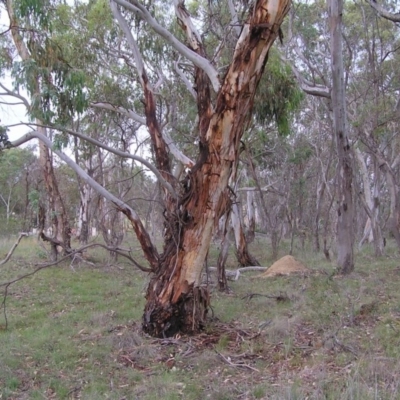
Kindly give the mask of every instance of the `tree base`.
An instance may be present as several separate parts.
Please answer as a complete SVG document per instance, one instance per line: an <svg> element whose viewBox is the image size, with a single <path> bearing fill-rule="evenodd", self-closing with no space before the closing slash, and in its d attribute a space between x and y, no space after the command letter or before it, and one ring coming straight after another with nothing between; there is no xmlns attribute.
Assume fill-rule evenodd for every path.
<svg viewBox="0 0 400 400"><path fill-rule="evenodd" d="M148 293L147 299L147 303L145 307L143 318L143 331L154 337L164 338L173 336L179 333L192 335L200 332L204 329L209 305L209 294L207 288L201 287L192 289L188 294L182 294L179 300L174 304L162 304L158 298Z"/></svg>

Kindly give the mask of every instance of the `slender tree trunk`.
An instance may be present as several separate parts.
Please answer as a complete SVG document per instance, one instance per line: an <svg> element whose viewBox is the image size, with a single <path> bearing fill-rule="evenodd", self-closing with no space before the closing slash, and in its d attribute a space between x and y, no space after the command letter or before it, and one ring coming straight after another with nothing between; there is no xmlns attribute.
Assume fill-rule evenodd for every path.
<svg viewBox="0 0 400 400"><path fill-rule="evenodd" d="M230 240L229 236L231 228L229 222L230 220L229 215L229 211L224 217L223 230L222 234L221 247L219 255L217 262L217 267L218 289L221 291L229 291L229 289L226 275L226 271L225 267L228 256L229 249L230 245Z"/></svg>
<svg viewBox="0 0 400 400"><path fill-rule="evenodd" d="M380 203L379 198L380 174L379 167L377 167L377 159L374 160L374 196L371 196L370 183L367 166L363 157L360 151L356 148L355 152L358 162L363 184L363 189L364 197L361 199L368 216L365 227L363 237L360 242L360 247L365 240L369 240L371 236L374 246L375 257L382 256L384 250L382 234L379 222L379 207Z"/></svg>
<svg viewBox="0 0 400 400"><path fill-rule="evenodd" d="M339 272L346 275L354 270L354 255L353 251L354 243L354 216L353 193L353 164L347 128L345 89L343 62L342 35L342 24L343 4L343 0L328 0L330 18L331 40L332 97L333 116L334 126L339 164L338 166L337 205L338 221L337 226L337 260Z"/></svg>
<svg viewBox="0 0 400 400"><path fill-rule="evenodd" d="M247 243L251 243L254 241L255 237L255 229L256 225L255 220L255 206L254 191L247 191L246 193L247 207L247 213L248 225L246 233L246 239Z"/></svg>
<svg viewBox="0 0 400 400"><path fill-rule="evenodd" d="M396 241L398 247L400 250L400 235L399 224L400 216L399 203L398 195L399 191L393 171L387 163L381 163L381 169L385 172L388 189L390 196L390 212L388 222L388 226L392 234Z"/></svg>
<svg viewBox="0 0 400 400"><path fill-rule="evenodd" d="M258 266L260 265L256 258L251 255L248 246L244 232L241 214L240 209L237 203L232 204L231 218L235 239L236 250L236 254L238 262L242 267L251 266Z"/></svg>
<svg viewBox="0 0 400 400"><path fill-rule="evenodd" d="M79 222L78 220L78 230L77 237L78 235L80 245L84 245L88 243L89 237L89 209L91 202L91 190L90 186L86 184L81 182L79 189L80 195Z"/></svg>
<svg viewBox="0 0 400 400"><path fill-rule="evenodd" d="M40 235L43 240L51 243L52 248L60 246L66 254L71 248L71 232L68 217L58 186L53 167L52 157L48 148L44 144L40 142L39 147L39 160L45 184L48 199L51 228L51 235L49 236L42 231ZM47 137L46 128L38 127L38 131ZM57 254L53 249L52 253L54 258Z"/></svg>

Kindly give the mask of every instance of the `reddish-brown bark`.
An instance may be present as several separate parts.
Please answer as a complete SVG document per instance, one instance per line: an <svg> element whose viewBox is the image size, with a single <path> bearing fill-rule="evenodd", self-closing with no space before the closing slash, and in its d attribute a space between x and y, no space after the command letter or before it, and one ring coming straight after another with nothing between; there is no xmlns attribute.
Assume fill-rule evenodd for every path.
<svg viewBox="0 0 400 400"><path fill-rule="evenodd" d="M200 153L196 164L189 172L181 188L180 199L173 210L174 202L167 199L165 206L168 210L166 217L167 232L163 254L159 257L159 264L150 282L146 297L147 301L143 318L143 329L155 337L171 336L179 331L190 333L198 332L204 325L209 301L207 289L201 286L201 273L208 251L214 226L225 210L224 196L230 175L237 165L240 141L252 109L254 95L266 63L268 51L278 34L279 27L288 10L290 0L258 0L251 11L238 42L232 61L215 101L213 114L210 107L211 101L207 78L199 70L196 76L200 130ZM150 131L154 125L146 111L146 116L151 124ZM151 132L153 144L157 137ZM146 95L146 101L151 99Z"/></svg>

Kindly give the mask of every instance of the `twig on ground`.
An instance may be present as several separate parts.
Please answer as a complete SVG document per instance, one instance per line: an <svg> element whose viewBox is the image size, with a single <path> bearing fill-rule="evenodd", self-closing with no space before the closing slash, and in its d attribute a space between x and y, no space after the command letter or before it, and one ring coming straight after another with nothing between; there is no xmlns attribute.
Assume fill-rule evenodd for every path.
<svg viewBox="0 0 400 400"><path fill-rule="evenodd" d="M214 349L219 356L229 365L233 367L240 368L246 368L256 372L260 372L259 370L249 365L242 362L238 362L234 363L230 360L230 357L226 357L215 349Z"/></svg>
<svg viewBox="0 0 400 400"><path fill-rule="evenodd" d="M333 339L333 343L344 350L349 352L353 354L357 359L358 357L358 353L352 346L346 345L342 343L337 339L336 335L335 335L331 338Z"/></svg>

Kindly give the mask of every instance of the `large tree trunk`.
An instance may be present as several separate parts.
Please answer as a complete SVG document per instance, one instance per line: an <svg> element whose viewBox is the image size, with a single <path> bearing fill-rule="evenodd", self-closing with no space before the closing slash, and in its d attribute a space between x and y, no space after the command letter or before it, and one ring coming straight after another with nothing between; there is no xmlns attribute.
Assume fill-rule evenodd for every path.
<svg viewBox="0 0 400 400"><path fill-rule="evenodd" d="M343 274L347 274L354 270L354 255L353 251L354 243L354 216L353 193L353 169L351 151L347 129L347 124L345 94L345 88L343 64L342 37L342 24L343 0L328 0L330 18L331 40L331 45L332 89L333 122L339 162L338 166L337 193L337 211L338 215L337 232L337 261L339 272Z"/></svg>
<svg viewBox="0 0 400 400"><path fill-rule="evenodd" d="M201 274L211 241L214 227L226 208L226 190L231 172L237 168L240 140L251 111L255 92L264 69L269 49L278 34L279 27L288 10L289 0L258 0L244 25L236 46L232 62L217 95L212 113L207 78L197 70L196 77L196 86L198 98L200 141L200 155L195 166L189 171L182 188L183 194L173 213L171 205L176 203L167 197L166 204L166 234L164 250L154 275L151 279L146 296L147 301L143 318L143 327L146 332L157 337L170 336L180 331L187 333L197 333L204 325L209 303L209 296L206 288L201 287ZM151 117L151 111L147 109L148 128L152 137L156 139L157 129ZM147 104L150 105L150 98L146 96ZM159 162L163 158L159 155Z"/></svg>

